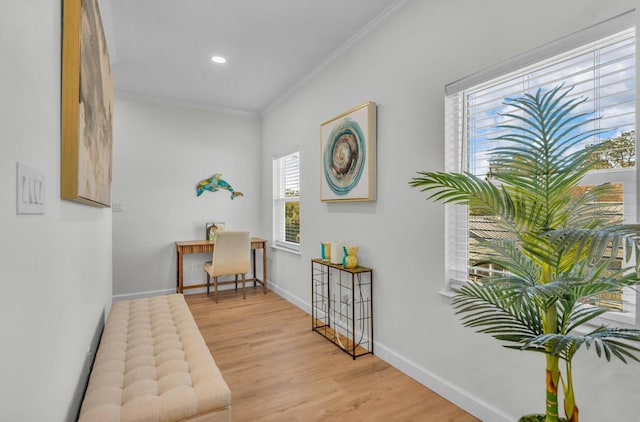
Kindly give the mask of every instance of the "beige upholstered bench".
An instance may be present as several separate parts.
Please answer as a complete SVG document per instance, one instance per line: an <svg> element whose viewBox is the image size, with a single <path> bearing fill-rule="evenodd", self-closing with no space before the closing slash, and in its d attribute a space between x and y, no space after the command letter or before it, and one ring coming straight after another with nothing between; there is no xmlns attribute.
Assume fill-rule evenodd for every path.
<svg viewBox="0 0 640 422"><path fill-rule="evenodd" d="M187 421L231 421L231 393L213 359L181 294L135 300L115 302L112 307L104 329L81 409L80 422L99 421L156 421L160 422Z"/></svg>

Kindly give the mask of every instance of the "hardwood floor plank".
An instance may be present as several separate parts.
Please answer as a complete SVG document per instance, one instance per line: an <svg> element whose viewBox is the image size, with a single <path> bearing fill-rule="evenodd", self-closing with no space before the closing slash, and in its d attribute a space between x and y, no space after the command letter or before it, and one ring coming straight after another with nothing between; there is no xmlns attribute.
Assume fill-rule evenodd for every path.
<svg viewBox="0 0 640 422"><path fill-rule="evenodd" d="M203 336L232 393L232 413L234 422L274 421L299 422L332 421L372 421L469 422L478 420L373 355L364 356L354 360L320 335L311 330L311 316L272 292L264 295L261 289L247 288L247 300L242 300L242 293L231 290L220 291L219 304L205 294L189 295L185 297Z"/></svg>

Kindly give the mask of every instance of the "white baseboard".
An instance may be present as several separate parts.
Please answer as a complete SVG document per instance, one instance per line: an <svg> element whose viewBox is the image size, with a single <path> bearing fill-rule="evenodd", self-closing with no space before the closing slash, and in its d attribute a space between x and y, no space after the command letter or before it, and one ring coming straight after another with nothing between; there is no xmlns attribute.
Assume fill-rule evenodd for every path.
<svg viewBox="0 0 640 422"><path fill-rule="evenodd" d="M288 291L283 289L278 285L268 281L268 288L273 291L277 294L293 304L303 310L311 316L311 307L310 302L302 300L302 299L292 294Z"/></svg>
<svg viewBox="0 0 640 422"><path fill-rule="evenodd" d="M423 368L414 362L399 354L382 344L378 341L374 341L374 352L376 356L420 383L457 406L483 421L502 422L511 422L518 419L518 418L508 414L477 397L465 390L441 377Z"/></svg>
<svg viewBox="0 0 640 422"><path fill-rule="evenodd" d="M379 358L436 393L481 420L495 422L512 422L518 418L504 412L456 385L429 371L391 349L378 341L374 341L374 354ZM276 284L269 282L269 288L279 295L311 315L311 307L310 302L305 301Z"/></svg>
<svg viewBox="0 0 640 422"><path fill-rule="evenodd" d="M112 301L130 300L142 298L173 294L177 291L173 288L171 289L167 289L134 293L127 294L113 295L112 297ZM206 286L201 288L190 289L183 291L183 295L188 295L202 293L206 293ZM236 288L233 285L224 285L219 287L219 291ZM213 286L211 286L211 294L213 294ZM249 287L250 283L247 283L247 287Z"/></svg>
<svg viewBox="0 0 640 422"><path fill-rule="evenodd" d="M158 296L163 295L167 295L173 293L175 293L175 289L164 289L166 290L161 290L141 292L128 294L112 295L112 301L130 300L142 298Z"/></svg>

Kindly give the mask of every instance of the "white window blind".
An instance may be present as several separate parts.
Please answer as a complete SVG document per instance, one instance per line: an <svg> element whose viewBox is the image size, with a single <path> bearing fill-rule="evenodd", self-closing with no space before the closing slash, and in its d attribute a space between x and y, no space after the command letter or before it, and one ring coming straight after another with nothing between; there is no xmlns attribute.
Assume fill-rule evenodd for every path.
<svg viewBox="0 0 640 422"><path fill-rule="evenodd" d="M504 98L516 98L540 89L547 91L561 84L573 88L570 97L585 97L589 99L575 113L588 112L599 118L594 124L603 131L595 138L585 140L583 146L612 139L627 140L614 143L599 169L590 172L584 179L584 185L610 182L621 185L620 213L627 224L637 221L636 204L635 129L635 62L635 29L629 13L586 30L505 63L446 86L445 111L446 171L467 171L481 177L490 177L489 152L498 145L494 139L503 133L495 127L500 124L515 124L499 114L514 111L503 104ZM490 221L481 221L483 217L471 216L466 206L446 205L446 259L448 287L454 287L487 274L492 268L477 269L473 267L474 255L483 252L474 249L474 238L500 237L492 228ZM635 316L635 293L630 290L623 293L623 310Z"/></svg>
<svg viewBox="0 0 640 422"><path fill-rule="evenodd" d="M298 151L280 156L274 157L273 162L273 239L276 246L294 251L299 251L300 241L300 216L299 212L300 196L300 155Z"/></svg>

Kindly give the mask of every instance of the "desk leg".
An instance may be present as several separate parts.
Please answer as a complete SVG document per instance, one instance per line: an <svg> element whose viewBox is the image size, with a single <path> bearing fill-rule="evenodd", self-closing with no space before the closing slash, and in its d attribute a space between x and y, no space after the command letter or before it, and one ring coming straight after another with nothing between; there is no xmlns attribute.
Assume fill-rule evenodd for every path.
<svg viewBox="0 0 640 422"><path fill-rule="evenodd" d="M177 247L176 257L177 275L177 281L176 292L178 293L182 293L183 291L183 255Z"/></svg>

